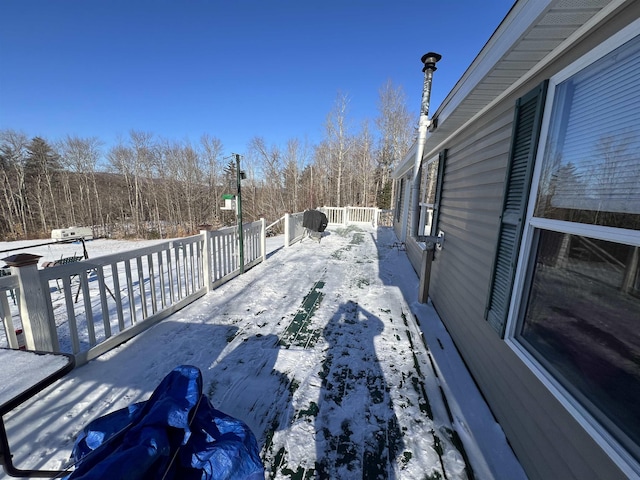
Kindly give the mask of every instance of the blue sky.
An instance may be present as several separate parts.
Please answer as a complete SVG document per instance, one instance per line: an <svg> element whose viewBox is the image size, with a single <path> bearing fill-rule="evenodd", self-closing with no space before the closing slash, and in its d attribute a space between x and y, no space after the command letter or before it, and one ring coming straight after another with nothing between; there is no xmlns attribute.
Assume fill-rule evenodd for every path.
<svg viewBox="0 0 640 480"><path fill-rule="evenodd" d="M422 80L420 57L429 50L443 54L434 77L431 104L432 114L458 80L512 6L514 0L419 0L234 0L125 0L3 0L0 4L0 129L10 128L54 141L68 135L97 136L109 146L132 129L153 133L167 139L197 141L204 132L221 139L226 153L244 153L251 137L262 136L269 145L284 146L292 137L315 145L323 136L326 118L340 91L350 96L349 123L356 131L364 119L374 120L377 115L378 92L388 79L405 90L410 111L419 111Z"/></svg>

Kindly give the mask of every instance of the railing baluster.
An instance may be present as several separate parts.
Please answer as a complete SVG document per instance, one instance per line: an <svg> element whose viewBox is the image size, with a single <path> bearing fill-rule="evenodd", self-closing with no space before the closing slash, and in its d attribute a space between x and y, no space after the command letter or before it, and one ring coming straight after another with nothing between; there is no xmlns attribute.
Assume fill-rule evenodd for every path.
<svg viewBox="0 0 640 480"><path fill-rule="evenodd" d="M174 287L175 283L174 270L172 255L172 250L169 248L165 250L167 263L167 267L169 282L169 291L170 303L172 306L175 301L175 292Z"/></svg>
<svg viewBox="0 0 640 480"><path fill-rule="evenodd" d="M83 270L79 273L82 293L85 310L85 317L86 321L89 340L89 345L93 346L97 344L93 315L91 300L89 292L87 273L87 270Z"/></svg>
<svg viewBox="0 0 640 480"><path fill-rule="evenodd" d="M131 321L132 325L137 324L137 318L135 296L134 292L133 283L132 273L130 261L134 259L128 259L124 261L125 265L125 270L127 283L128 293L128 298L131 316Z"/></svg>
<svg viewBox="0 0 640 480"><path fill-rule="evenodd" d="M144 285L145 281L145 277L142 268L142 257L137 257L136 260L138 280L138 286L140 293L140 299L142 311L142 318L143 320L148 317L147 302L146 290Z"/></svg>
<svg viewBox="0 0 640 480"><path fill-rule="evenodd" d="M158 272L160 287L160 294L161 308L163 309L167 307L165 285L165 276L163 260L162 251L158 251L157 254Z"/></svg>
<svg viewBox="0 0 640 480"><path fill-rule="evenodd" d="M112 279L113 293L115 297L116 308L118 320L119 331L122 332L125 328L123 309L119 280L117 268L117 263L112 263L111 265Z"/></svg>
<svg viewBox="0 0 640 480"><path fill-rule="evenodd" d="M15 329L12 319L12 316L7 296L6 290L0 290L0 314L2 317L6 335L8 340L9 347L14 349L18 349L18 341L16 336Z"/></svg>
<svg viewBox="0 0 640 480"><path fill-rule="evenodd" d="M154 264L152 254L148 254L147 257L148 272L149 278L149 286L151 297L152 314L156 314L157 309L156 278Z"/></svg>
<svg viewBox="0 0 640 480"><path fill-rule="evenodd" d="M108 305L107 300L107 295L105 285L105 280L104 276L103 267L96 267L96 273L98 277L99 291L102 312L103 326L104 326L105 338L108 338L112 336L110 322Z"/></svg>
<svg viewBox="0 0 640 480"><path fill-rule="evenodd" d="M71 287L71 280L70 276L66 275L62 279L64 296L67 314L67 319L72 345L72 353L76 354L80 352L80 346L79 335L74 304L74 299Z"/></svg>
<svg viewBox="0 0 640 480"><path fill-rule="evenodd" d="M195 275L194 252L194 247L193 243L190 243L189 246L189 258L188 256L190 273L191 285L191 290L189 293L191 294L196 291L195 282L196 280Z"/></svg>
<svg viewBox="0 0 640 480"><path fill-rule="evenodd" d="M182 291L182 277L181 273L180 250L180 246L177 244L174 248L174 257L176 268L176 273L177 295L177 301L183 298Z"/></svg>

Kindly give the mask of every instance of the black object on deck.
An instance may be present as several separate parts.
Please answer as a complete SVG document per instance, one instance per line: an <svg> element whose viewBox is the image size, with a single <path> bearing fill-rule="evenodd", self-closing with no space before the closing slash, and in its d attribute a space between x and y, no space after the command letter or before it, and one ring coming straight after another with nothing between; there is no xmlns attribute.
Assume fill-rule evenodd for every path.
<svg viewBox="0 0 640 480"><path fill-rule="evenodd" d="M317 210L306 210L303 215L303 227L315 232L323 232L326 228L328 224L328 220L326 215L322 212Z"/></svg>

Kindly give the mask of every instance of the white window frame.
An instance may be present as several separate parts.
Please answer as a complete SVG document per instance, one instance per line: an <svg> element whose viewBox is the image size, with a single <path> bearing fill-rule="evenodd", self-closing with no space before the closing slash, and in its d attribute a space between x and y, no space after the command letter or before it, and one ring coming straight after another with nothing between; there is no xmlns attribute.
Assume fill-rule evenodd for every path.
<svg viewBox="0 0 640 480"><path fill-rule="evenodd" d="M505 334L505 341L515 353L584 429L589 433L625 474L632 478L640 475L640 463L634 458L629 453L525 347L516 337L519 322L518 318L522 303L527 297L525 293L528 267L534 251L534 237L536 229L549 230L635 246L640 246L640 232L611 227L581 224L558 220L535 218L533 214L536 200L556 89L557 85L571 77L628 41L638 36L640 31L640 18L629 25L552 77L549 82L531 188L513 288Z"/></svg>
<svg viewBox="0 0 640 480"><path fill-rule="evenodd" d="M430 165L439 160L440 156L437 153L425 162L422 167L421 192L423 194L420 198L419 207L419 220L418 235L431 235L432 224L433 220L433 214L435 206L435 199L433 203L428 203L424 197L427 191L429 167ZM435 175L436 188L437 190L438 177L437 179L438 170L436 170ZM425 227L428 223L429 230L425 232ZM430 216L427 223L427 216Z"/></svg>

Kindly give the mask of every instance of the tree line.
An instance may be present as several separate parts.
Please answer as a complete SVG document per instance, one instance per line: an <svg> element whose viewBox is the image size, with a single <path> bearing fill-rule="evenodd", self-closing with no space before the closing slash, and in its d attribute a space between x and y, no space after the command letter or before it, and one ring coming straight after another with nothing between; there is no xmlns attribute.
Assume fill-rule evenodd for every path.
<svg viewBox="0 0 640 480"><path fill-rule="evenodd" d="M127 137L106 148L102 141L96 137L84 138L69 135L61 139L29 138L25 133L7 129L0 131L0 187L3 193L0 199L0 238L7 240L49 237L52 229L74 226L92 226L95 235L123 238L169 238L192 234L203 228L218 228L235 223L235 212L222 210L223 194L236 193L235 159L225 155L222 140L206 133L196 142L170 140L147 132L132 130ZM282 215L320 206L373 206L391 208L391 170L408 149L415 137L415 116L408 112L402 88L387 82L379 91L378 116L354 129L349 116L349 95L338 93L335 103L327 116L323 138L316 146L292 138L283 145L271 145L261 136L250 140L240 166L247 176L242 182L243 220L251 221L264 217L270 224Z"/></svg>

